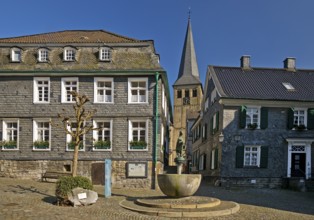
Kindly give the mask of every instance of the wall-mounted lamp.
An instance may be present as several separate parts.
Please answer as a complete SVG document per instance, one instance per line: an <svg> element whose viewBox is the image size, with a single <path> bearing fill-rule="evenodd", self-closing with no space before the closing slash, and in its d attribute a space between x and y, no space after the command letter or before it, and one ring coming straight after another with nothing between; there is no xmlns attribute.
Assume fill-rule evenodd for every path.
<svg viewBox="0 0 314 220"><path fill-rule="evenodd" d="M218 135L219 139L219 141L221 144L224 140L224 136L222 132L221 132L219 136Z"/></svg>

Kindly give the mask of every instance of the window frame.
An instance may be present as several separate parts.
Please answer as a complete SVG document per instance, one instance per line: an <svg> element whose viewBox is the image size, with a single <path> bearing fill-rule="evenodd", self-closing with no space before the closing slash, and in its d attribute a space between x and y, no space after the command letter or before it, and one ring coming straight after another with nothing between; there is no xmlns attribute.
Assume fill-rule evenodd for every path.
<svg viewBox="0 0 314 220"><path fill-rule="evenodd" d="M93 130L93 146L92 150L95 151L112 151L112 142L113 126L113 120L100 120L96 119L98 120L93 120L93 127L95 128L99 128L98 125L98 123L102 123L109 122L110 124L109 128L110 134L110 138L109 136L110 142L110 148L108 149L98 149L94 147L94 143L98 140L98 134L99 130ZM103 136L102 139L103 140L104 140ZM104 130L103 128L102 130Z"/></svg>
<svg viewBox="0 0 314 220"><path fill-rule="evenodd" d="M243 163L243 167L260 167L261 163L261 146L259 145L246 145L244 146ZM256 152L251 149L253 148L257 148L257 152L256 150L257 156L256 161L256 165L254 164L252 164L252 154ZM246 153L249 153L250 155L249 159L249 163L247 166L246 161ZM248 150L247 152L246 148L250 148L249 152Z"/></svg>
<svg viewBox="0 0 314 220"><path fill-rule="evenodd" d="M63 61L70 62L76 61L76 56L77 50L73 47L66 47L64 48L63 57Z"/></svg>
<svg viewBox="0 0 314 220"><path fill-rule="evenodd" d="M44 63L49 61L49 50L45 48L41 48L39 49L38 50L38 56L37 61L41 63ZM46 53L46 54L44 57L43 54Z"/></svg>
<svg viewBox="0 0 314 220"><path fill-rule="evenodd" d="M254 117L255 113L253 112L252 111L256 109L257 111L257 124L256 122L257 126L256 129L260 129L261 123L261 106L247 106L246 109L245 127L247 129L249 129L249 126L247 125L252 124L253 126L254 122ZM248 115L250 118L250 123L248 123L247 119ZM249 111L250 109L250 113Z"/></svg>
<svg viewBox="0 0 314 220"><path fill-rule="evenodd" d="M33 92L33 103L36 104L46 104L50 103L50 77L34 77L33 80L33 87L34 85ZM40 87L38 84L39 81L48 81L48 86L41 86L42 87L46 88L47 87L48 87L48 100L46 101L40 101L39 98L40 100L39 93L39 87Z"/></svg>
<svg viewBox="0 0 314 220"><path fill-rule="evenodd" d="M79 92L79 81L78 77L65 77L61 78L61 103L75 103L75 101L71 100L73 101L68 101L67 98L67 91L69 90L65 89L68 87L64 84L67 82L72 82L76 81L77 85L76 83L76 88L78 89L74 90L70 90L70 91L74 91ZM72 95L70 95L72 98L73 99ZM73 86L71 85L71 87L75 87Z"/></svg>
<svg viewBox="0 0 314 220"><path fill-rule="evenodd" d="M102 61L111 61L111 48L107 47L100 47L99 50L99 60Z"/></svg>
<svg viewBox="0 0 314 220"><path fill-rule="evenodd" d="M114 102L114 81L112 77L95 77L94 80L94 103L107 104L113 104ZM107 88L104 86L102 91L104 92L104 100L102 101L98 101L98 91L100 87L98 87L98 82L110 82L111 84L111 89ZM110 90L111 92L111 100L110 102L106 102L105 99L105 91L107 91Z"/></svg>
<svg viewBox="0 0 314 220"><path fill-rule="evenodd" d="M142 77L140 78L128 78L128 104L148 104L148 98L149 94L148 85L148 78L146 77ZM137 102L133 101L132 100L132 92L133 90L137 90L138 93L141 91L143 91L145 89L145 101L144 102L140 102L139 99L140 95L141 94L137 94L138 98L136 99L138 100ZM145 87L132 87L132 82L145 82ZM132 89L133 88L135 89Z"/></svg>
<svg viewBox="0 0 314 220"><path fill-rule="evenodd" d="M34 119L33 122L33 144L34 144L35 141L45 141L47 140L39 140L38 137L38 123L48 123L48 128L49 136L47 142L48 140L49 144L49 147L46 149L41 149L37 148L33 145L33 148L34 151L50 151L51 149L51 128L50 119Z"/></svg>
<svg viewBox="0 0 314 220"><path fill-rule="evenodd" d="M2 141L11 141L12 139L7 140L7 124L10 123L16 123L17 127L15 130L17 131L16 138L16 148L12 149L8 148L5 148L2 144L1 149L4 151L12 151L19 150L19 120L17 119L5 119L7 120L3 120L2 127L3 131L2 129Z"/></svg>
<svg viewBox="0 0 314 220"><path fill-rule="evenodd" d="M148 119L132 119L128 120L128 151L148 151L148 130ZM146 145L145 149L131 149L130 142L134 140L133 135L133 124L134 122L138 123L143 122L145 122L145 141L147 145Z"/></svg>
<svg viewBox="0 0 314 220"><path fill-rule="evenodd" d="M180 98L181 100L182 96L182 90L177 90L177 98Z"/></svg>
<svg viewBox="0 0 314 220"><path fill-rule="evenodd" d="M22 61L22 49L17 47L13 47L10 52L11 62L13 62L18 63ZM19 54L16 53L19 52Z"/></svg>
<svg viewBox="0 0 314 220"><path fill-rule="evenodd" d="M306 128L307 128L308 114L308 109L306 108L294 108L293 111L293 126L297 125L296 126L304 125L305 127ZM302 120L304 120L304 124L300 124L300 116L303 116L301 115L300 115L300 111L304 111L304 116L303 114L304 119ZM297 124L295 124L295 118L297 115L298 119ZM294 127L293 129L295 130L296 128ZM296 112L298 113L296 116Z"/></svg>

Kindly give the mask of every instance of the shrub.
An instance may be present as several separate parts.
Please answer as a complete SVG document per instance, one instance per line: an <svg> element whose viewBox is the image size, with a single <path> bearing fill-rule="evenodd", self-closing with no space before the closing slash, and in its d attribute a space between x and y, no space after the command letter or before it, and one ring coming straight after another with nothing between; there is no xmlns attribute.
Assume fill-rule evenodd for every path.
<svg viewBox="0 0 314 220"><path fill-rule="evenodd" d="M71 190L77 187L80 187L86 189L92 190L93 188L92 182L86 177L78 176L74 177L70 176L62 176L64 177L60 177L56 183L56 191L55 193L58 198L66 198L69 191L70 193L71 191Z"/></svg>

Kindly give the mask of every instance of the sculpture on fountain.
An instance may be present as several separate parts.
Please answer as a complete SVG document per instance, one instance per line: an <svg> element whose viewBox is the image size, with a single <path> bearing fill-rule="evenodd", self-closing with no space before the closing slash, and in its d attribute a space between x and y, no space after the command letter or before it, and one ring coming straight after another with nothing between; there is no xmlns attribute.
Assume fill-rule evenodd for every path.
<svg viewBox="0 0 314 220"><path fill-rule="evenodd" d="M196 192L200 185L201 179L201 174L182 174L183 166L186 160L184 157L185 143L183 139L183 135L182 131L180 131L178 139L177 138L176 149L177 156L174 160L177 166L177 174L158 174L158 184L161 190L165 195L178 198L192 196Z"/></svg>

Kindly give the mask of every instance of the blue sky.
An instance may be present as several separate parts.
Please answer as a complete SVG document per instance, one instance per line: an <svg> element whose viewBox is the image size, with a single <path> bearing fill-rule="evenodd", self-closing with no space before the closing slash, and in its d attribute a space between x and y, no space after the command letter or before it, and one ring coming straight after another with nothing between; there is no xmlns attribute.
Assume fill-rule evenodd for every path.
<svg viewBox="0 0 314 220"><path fill-rule="evenodd" d="M102 29L130 37L143 40L154 40L156 49L161 57L161 64L167 70L170 86L174 83L177 77L188 18L188 9L191 8L191 17L194 40L201 79L204 83L207 65L239 66L241 55L251 55L251 66L256 67L271 67L282 68L285 57L295 57L297 68L314 69L314 0L201 0L116 0L112 1L100 0L40 0L12 0L1 2L0 25L0 38L65 30Z"/></svg>

